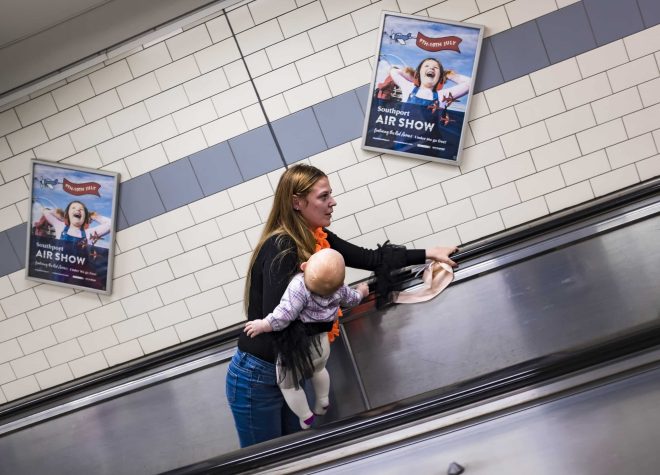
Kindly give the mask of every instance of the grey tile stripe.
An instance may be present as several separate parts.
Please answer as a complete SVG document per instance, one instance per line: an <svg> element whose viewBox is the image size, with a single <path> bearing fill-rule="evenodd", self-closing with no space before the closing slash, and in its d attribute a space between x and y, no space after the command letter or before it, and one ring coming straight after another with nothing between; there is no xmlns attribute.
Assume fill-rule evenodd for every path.
<svg viewBox="0 0 660 475"><path fill-rule="evenodd" d="M121 230L158 216L166 212L280 168L285 163L290 164L357 138L361 135L369 86L365 85L257 128L145 174L123 182L120 187L117 229ZM584 0L484 39L474 92L480 92L648 28L660 24L660 3L656 0ZM24 268L26 222L0 233L0 277Z"/></svg>
<svg viewBox="0 0 660 475"><path fill-rule="evenodd" d="M0 261L0 275L3 276L16 271L24 267L23 263L25 256L21 255L19 259L18 254L10 241L10 235L23 231L24 241L25 239L26 227L26 223L14 227L1 233L0 234Z"/></svg>

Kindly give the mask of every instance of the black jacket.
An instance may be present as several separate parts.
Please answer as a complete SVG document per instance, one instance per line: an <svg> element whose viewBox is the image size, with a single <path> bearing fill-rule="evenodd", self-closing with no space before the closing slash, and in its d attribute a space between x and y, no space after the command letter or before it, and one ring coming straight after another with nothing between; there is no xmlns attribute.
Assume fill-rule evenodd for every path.
<svg viewBox="0 0 660 475"><path fill-rule="evenodd" d="M252 268L249 304L248 309L248 320L265 318L278 305L291 278L300 271L295 245L290 238L278 239L273 235L263 245ZM375 250L359 247L340 238L328 230L324 230L331 248L339 252L344 258L346 266L373 271L385 271L410 265L424 263L425 259L425 250L408 250L402 247L383 246ZM264 333L252 338L241 332L238 342L239 349L270 363L275 363L276 359L272 333ZM328 332L332 327L332 323L307 323L313 327L315 332ZM284 254L276 258L283 250L287 250Z"/></svg>

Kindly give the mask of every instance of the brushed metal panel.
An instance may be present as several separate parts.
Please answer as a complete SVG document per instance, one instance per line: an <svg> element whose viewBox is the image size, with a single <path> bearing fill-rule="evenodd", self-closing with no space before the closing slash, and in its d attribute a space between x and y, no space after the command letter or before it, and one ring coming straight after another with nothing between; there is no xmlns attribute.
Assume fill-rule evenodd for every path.
<svg viewBox="0 0 660 475"><path fill-rule="evenodd" d="M450 463L455 461L464 466L467 474L509 475L514 474L539 475L574 474L586 475L625 474L651 475L657 473L660 457L657 440L660 435L660 413L657 409L657 403L660 398L660 368L575 394L446 433L385 450L374 455L313 472L317 473L378 475L408 473L445 473Z"/></svg>
<svg viewBox="0 0 660 475"><path fill-rule="evenodd" d="M227 363L213 366L130 393L0 437L0 474L33 474L68 475L73 474L126 475L158 473L202 460L238 448L238 440L226 399L224 387Z"/></svg>
<svg viewBox="0 0 660 475"><path fill-rule="evenodd" d="M656 216L478 277L452 285L436 298L426 303L394 306L344 324L370 402L376 407L459 382L532 359L604 339L615 338L636 326L660 319L660 216Z"/></svg>
<svg viewBox="0 0 660 475"><path fill-rule="evenodd" d="M447 291L426 304L400 305L344 322L344 340L335 341L328 366L332 378L330 411L320 422L325 423L363 412L370 407L387 404L541 356L605 338L615 338L634 327L660 318L660 271L657 265L660 255L660 215L449 286ZM0 436L0 473L68 473L125 474L162 472L238 449L234 427L224 394L226 361L166 379L159 379L113 399L97 399L97 404L78 407L73 412ZM369 405L362 398L361 387L365 389ZM352 356L360 373L354 373Z"/></svg>

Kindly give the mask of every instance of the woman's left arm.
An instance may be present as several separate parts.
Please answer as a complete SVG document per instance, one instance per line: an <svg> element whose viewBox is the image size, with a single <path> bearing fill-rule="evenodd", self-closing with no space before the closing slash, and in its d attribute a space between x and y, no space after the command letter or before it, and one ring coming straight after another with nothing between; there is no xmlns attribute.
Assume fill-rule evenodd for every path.
<svg viewBox="0 0 660 475"><path fill-rule="evenodd" d="M426 250L426 258L435 261L447 264L455 268L456 264L449 256L458 251L458 248L455 246L448 247L436 246L438 247L433 247Z"/></svg>
<svg viewBox="0 0 660 475"><path fill-rule="evenodd" d="M425 263L425 250L408 250L403 247L388 247L388 254L386 258L383 246L376 250L364 248L351 243L340 238L330 231L326 230L327 234L327 239L331 248L339 252L343 257L347 266L355 268L374 271L382 265L386 259L390 268L404 267L409 265Z"/></svg>
<svg viewBox="0 0 660 475"><path fill-rule="evenodd" d="M423 264L426 259L437 260L453 266L456 265L448 256L458 249L455 247L434 247L426 250L422 249L407 249L402 246L394 246L388 250L391 252L383 252L383 248L373 250L360 247L340 238L333 233L326 230L328 235L327 239L332 249L336 250L343 256L347 266L367 270L375 270L382 265L384 259L388 259L393 262L387 262L390 268L403 267L416 264Z"/></svg>

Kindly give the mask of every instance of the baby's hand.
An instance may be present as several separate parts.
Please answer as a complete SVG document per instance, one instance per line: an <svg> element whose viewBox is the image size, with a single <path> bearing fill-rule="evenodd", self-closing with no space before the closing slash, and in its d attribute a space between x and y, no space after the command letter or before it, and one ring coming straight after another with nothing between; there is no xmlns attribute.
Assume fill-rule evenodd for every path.
<svg viewBox="0 0 660 475"><path fill-rule="evenodd" d="M254 337L262 333L271 331L272 329L268 322L264 320L260 319L255 319L257 320L248 321L245 326L244 331L249 337Z"/></svg>
<svg viewBox="0 0 660 475"><path fill-rule="evenodd" d="M369 295L369 289L368 284L364 283L359 283L356 287L355 289L359 292L361 293L363 299Z"/></svg>

